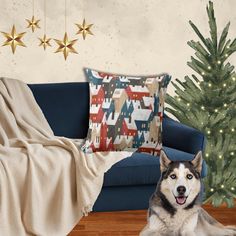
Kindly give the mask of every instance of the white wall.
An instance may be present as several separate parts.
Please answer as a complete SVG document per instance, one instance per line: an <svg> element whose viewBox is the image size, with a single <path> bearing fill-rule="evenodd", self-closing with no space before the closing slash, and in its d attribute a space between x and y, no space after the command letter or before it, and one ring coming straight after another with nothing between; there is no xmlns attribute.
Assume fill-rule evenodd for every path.
<svg viewBox="0 0 236 236"><path fill-rule="evenodd" d="M25 19L32 17L32 0L11 1L7 0L0 0L0 31L9 32L14 22L18 32L26 31L27 33L23 39L28 48L18 47L14 56L9 47L0 47L0 75L20 79L26 82L40 83L70 81L85 81L82 67L89 67L109 72L135 75L168 72L175 78L183 78L184 75L192 73L191 69L186 64L193 52L186 44L188 40L197 39L188 23L189 18L199 27L204 34L208 34L207 18L205 8L208 0L68 0L68 32L70 37L74 39L77 29L74 23L82 22L84 16L89 23L94 23L92 30L95 36L88 36L84 42L80 36L75 48L79 51L78 55L70 54L66 62L61 53L54 54L57 45L53 42L53 47L44 52L42 47L38 47L39 42L37 38L43 35L43 30L37 30L33 34L28 28ZM47 0L48 10L48 35L53 38L62 38L64 33L64 0ZM231 22L230 37L236 36L236 0L215 0L214 3L218 26L220 31L230 19ZM43 0L35 0L35 16L43 20ZM236 65L236 55L230 58L232 64ZM169 93L173 93L173 87L169 87ZM4 38L1 34L0 43L4 42Z"/></svg>

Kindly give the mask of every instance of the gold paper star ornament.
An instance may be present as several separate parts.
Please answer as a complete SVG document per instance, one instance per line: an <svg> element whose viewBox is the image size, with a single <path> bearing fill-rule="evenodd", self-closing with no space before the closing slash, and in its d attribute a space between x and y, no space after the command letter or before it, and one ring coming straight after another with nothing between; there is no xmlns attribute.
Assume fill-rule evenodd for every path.
<svg viewBox="0 0 236 236"><path fill-rule="evenodd" d="M44 35L42 38L39 38L40 42L39 46L43 46L43 47L45 51L48 46L52 47L51 46L50 42L51 38L47 38L45 34Z"/></svg>
<svg viewBox="0 0 236 236"><path fill-rule="evenodd" d="M54 39L57 44L58 44L58 48L55 52L55 53L62 52L63 52L64 56L65 61L66 60L68 56L69 53L74 53L78 54L76 50L73 47L74 44L76 43L77 39L73 40L69 40L66 31L64 37L64 38L65 39L61 40Z"/></svg>
<svg viewBox="0 0 236 236"><path fill-rule="evenodd" d="M36 28L40 28L39 23L40 20L36 20L34 16L33 15L31 20L27 19L25 20L29 23L28 24L27 28L31 28L32 30L32 32L34 32Z"/></svg>
<svg viewBox="0 0 236 236"><path fill-rule="evenodd" d="M2 46L5 46L10 45L12 50L13 55L14 54L17 46L21 46L26 47L26 46L23 42L22 40L21 40L25 33L26 32L24 32L17 34L16 32L15 25L13 25L11 32L12 33L1 32L4 36L6 39L6 40L3 44Z"/></svg>
<svg viewBox="0 0 236 236"><path fill-rule="evenodd" d="M78 34L82 34L83 36L84 41L85 39L88 34L93 35L93 33L92 33L90 28L94 25L92 24L86 24L86 22L84 18L82 26L81 24L75 24L78 26L79 30L77 33Z"/></svg>

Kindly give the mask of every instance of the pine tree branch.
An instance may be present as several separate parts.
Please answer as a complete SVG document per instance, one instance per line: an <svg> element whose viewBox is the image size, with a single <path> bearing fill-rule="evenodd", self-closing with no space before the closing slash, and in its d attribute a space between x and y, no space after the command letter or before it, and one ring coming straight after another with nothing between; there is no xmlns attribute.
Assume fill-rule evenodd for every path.
<svg viewBox="0 0 236 236"><path fill-rule="evenodd" d="M200 83L199 79L193 74L192 73L192 78L196 81L194 82Z"/></svg>
<svg viewBox="0 0 236 236"><path fill-rule="evenodd" d="M198 52L207 59L209 55L209 54L206 50L201 44L200 42L196 42L192 40L190 41L188 41L187 44L196 51Z"/></svg>
<svg viewBox="0 0 236 236"><path fill-rule="evenodd" d="M189 63L191 63L200 69L198 70L202 72L200 73L205 72L203 73L208 73L207 65L204 64L193 57L191 55L191 60L193 60Z"/></svg>
<svg viewBox="0 0 236 236"><path fill-rule="evenodd" d="M170 83L175 87L177 93L178 92L183 92L182 89L175 83L173 82ZM184 97L184 92L183 94Z"/></svg>
<svg viewBox="0 0 236 236"><path fill-rule="evenodd" d="M181 120L179 119L183 120L180 122L185 122L183 123L187 124L189 119L187 119L189 118L184 115L186 114L182 114L184 113L177 110L172 109L168 107L166 108L166 112L168 112L173 115L178 119L176 120Z"/></svg>
<svg viewBox="0 0 236 236"><path fill-rule="evenodd" d="M226 39L227 37L230 24L230 21L223 30L220 38L218 47L218 51L221 55L223 47L226 41Z"/></svg>
<svg viewBox="0 0 236 236"><path fill-rule="evenodd" d="M202 54L197 51L195 54L198 59L202 61L205 66L206 68L207 66L207 70L209 70L208 67L212 68L212 65L210 64L212 64L209 58L210 57L206 57L202 55Z"/></svg>
<svg viewBox="0 0 236 236"><path fill-rule="evenodd" d="M224 80L229 77L232 72L233 72L234 68L234 66L229 63L227 63L227 64L223 66L222 71L220 76L224 79L222 80Z"/></svg>
<svg viewBox="0 0 236 236"><path fill-rule="evenodd" d="M229 49L232 47L230 46L231 40L228 40L225 44L220 55L222 58L224 54L225 55L226 52L230 50Z"/></svg>
<svg viewBox="0 0 236 236"><path fill-rule="evenodd" d="M212 42L210 38L206 38L206 41L209 46L211 50L212 54L211 56L212 56L216 61L217 57L216 51Z"/></svg>
<svg viewBox="0 0 236 236"><path fill-rule="evenodd" d="M236 44L236 37L231 44L230 47L231 48L234 50L235 50Z"/></svg>
<svg viewBox="0 0 236 236"><path fill-rule="evenodd" d="M195 32L201 40L209 52L211 54L215 52L211 50L213 49L212 48L203 36L195 25L192 21L189 21L189 23Z"/></svg>
<svg viewBox="0 0 236 236"><path fill-rule="evenodd" d="M194 98L195 101L198 102L200 101L201 91L199 87L197 86L196 85L189 77L190 76L185 76L186 85L186 89L187 89L191 91L192 89L192 94Z"/></svg>
<svg viewBox="0 0 236 236"><path fill-rule="evenodd" d="M183 111L185 108L186 107L182 105L184 104L180 102L176 103L176 99L167 94L166 99L167 104L168 104L174 109L177 111Z"/></svg>
<svg viewBox="0 0 236 236"><path fill-rule="evenodd" d="M209 2L209 8L207 5L207 12L209 20L209 24L211 37L214 51L214 54L217 55L217 29L216 20L214 15L214 11L213 4L210 0Z"/></svg>
<svg viewBox="0 0 236 236"><path fill-rule="evenodd" d="M187 62L187 65L190 67L196 72L200 75L201 75L202 71L197 67L199 66L197 66L191 62Z"/></svg>
<svg viewBox="0 0 236 236"><path fill-rule="evenodd" d="M188 78L184 78L187 80L184 83L178 79L176 79L176 82L181 85L184 89L183 93L182 94L182 100L187 100L191 102L191 101L198 100L199 96L201 92L199 88L193 84L192 80L190 84L188 81ZM192 92L191 89L192 89L197 93ZM174 83L173 84L174 86Z"/></svg>

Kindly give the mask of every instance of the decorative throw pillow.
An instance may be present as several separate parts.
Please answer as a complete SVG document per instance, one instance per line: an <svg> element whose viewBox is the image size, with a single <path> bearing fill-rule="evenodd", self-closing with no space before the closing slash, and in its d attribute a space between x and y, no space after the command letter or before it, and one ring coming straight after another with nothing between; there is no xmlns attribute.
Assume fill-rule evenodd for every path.
<svg viewBox="0 0 236 236"><path fill-rule="evenodd" d="M82 149L85 152L108 151L130 151L147 152L153 155L158 155L162 145L161 135L164 104L164 98L168 84L171 78L168 74L164 74L153 77L138 77L117 75L94 71L95 70L87 69L85 71L90 83L90 108L89 127L88 134Z"/></svg>

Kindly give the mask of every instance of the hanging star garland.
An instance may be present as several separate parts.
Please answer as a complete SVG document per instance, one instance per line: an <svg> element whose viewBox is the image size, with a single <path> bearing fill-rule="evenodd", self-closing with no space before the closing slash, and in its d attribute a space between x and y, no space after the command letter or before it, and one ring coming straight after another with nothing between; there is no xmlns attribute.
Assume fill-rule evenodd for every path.
<svg viewBox="0 0 236 236"><path fill-rule="evenodd" d="M4 36L6 39L6 40L3 44L2 46L5 46L10 45L12 50L13 55L14 54L17 46L19 46L26 47L26 46L21 39L22 39L22 38L26 32L24 32L17 34L16 32L15 25L13 25L11 32L12 33L1 32Z"/></svg>
<svg viewBox="0 0 236 236"><path fill-rule="evenodd" d="M47 38L45 34L44 35L42 38L37 38L41 41L40 42L39 46L43 46L43 47L45 51L48 46L52 47L51 46L50 42L51 38Z"/></svg>
<svg viewBox="0 0 236 236"><path fill-rule="evenodd" d="M39 23L40 20L36 20L34 16L35 15L33 15L31 20L27 19L25 20L29 23L28 24L27 28L31 28L32 30L32 32L34 32L36 28L40 28Z"/></svg>
<svg viewBox="0 0 236 236"><path fill-rule="evenodd" d="M77 39L73 40L69 40L67 34L67 33L66 31L63 39L64 40L60 40L54 39L56 43L57 43L59 47L58 48L55 52L55 53L62 52L64 55L64 59L66 60L68 56L69 53L74 53L78 54L76 50L73 47L74 44L76 43Z"/></svg>
<svg viewBox="0 0 236 236"><path fill-rule="evenodd" d="M77 33L78 34L82 34L84 41L85 39L88 34L93 35L93 33L92 33L90 28L94 25L92 24L86 24L86 22L84 18L82 26L81 24L75 24L78 26L79 30Z"/></svg>

